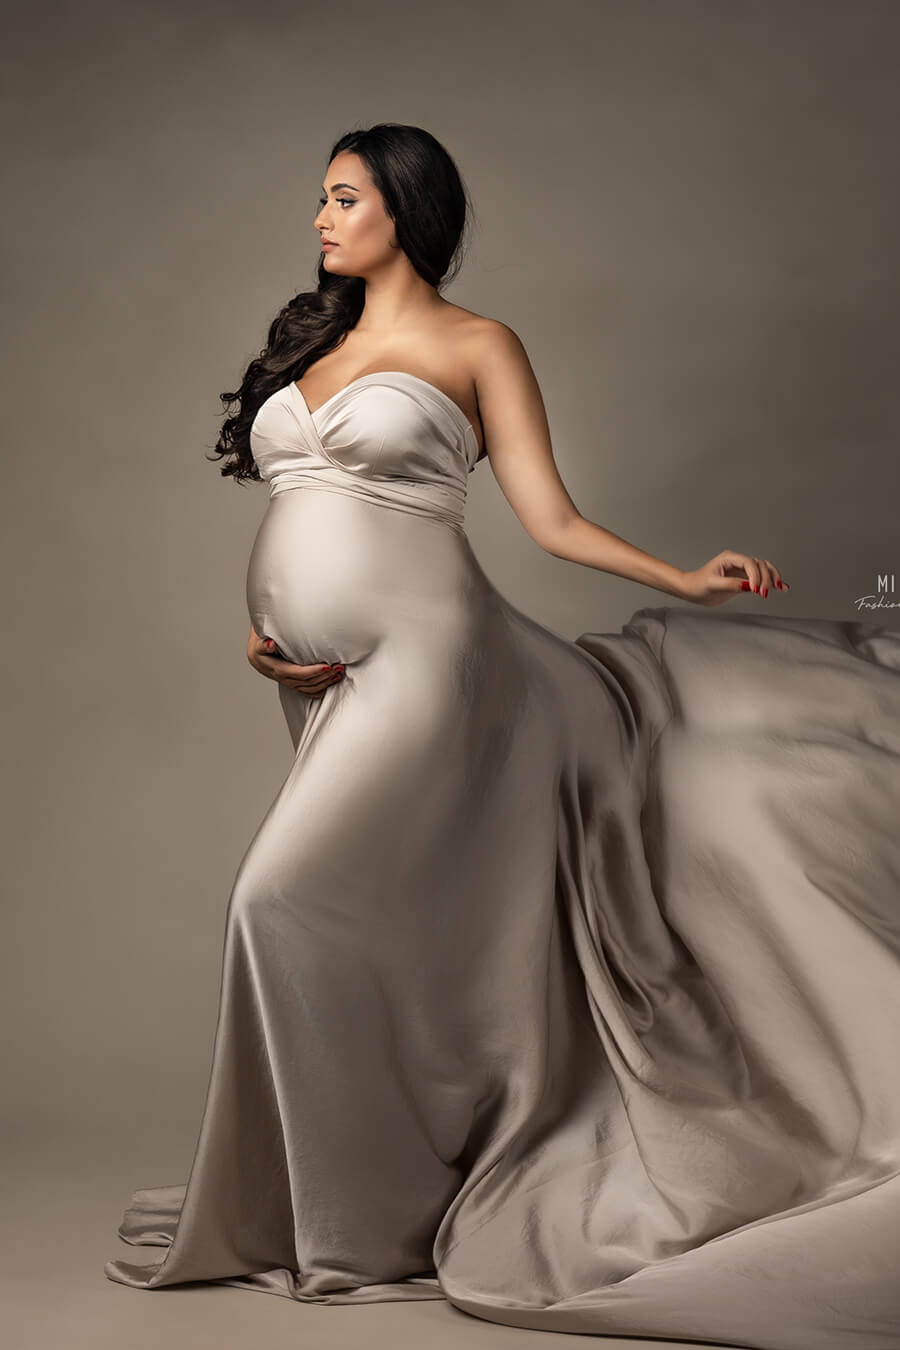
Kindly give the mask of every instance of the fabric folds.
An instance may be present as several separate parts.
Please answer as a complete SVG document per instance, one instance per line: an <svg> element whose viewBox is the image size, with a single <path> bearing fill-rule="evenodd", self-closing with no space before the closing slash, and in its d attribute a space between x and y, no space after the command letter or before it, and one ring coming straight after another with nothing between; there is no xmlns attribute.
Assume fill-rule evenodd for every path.
<svg viewBox="0 0 900 1350"><path fill-rule="evenodd" d="M271 495L247 568L249 617L293 661L344 661L347 675L318 700L278 687L294 754L282 786L245 850L227 905L220 998L210 1080L189 1180L135 1191L119 1232L125 1242L166 1248L154 1263L107 1262L108 1278L139 1289L209 1280L322 1304L441 1298L482 1319L530 1329L707 1341L762 1350L896 1350L900 1340L896 1237L900 1213L900 829L900 634L871 624L670 606L638 610L619 633L583 633L572 643L510 605L482 571L461 524L466 484L479 448L463 412L435 386L399 371L363 377L311 414L293 384L262 405L251 438Z"/></svg>

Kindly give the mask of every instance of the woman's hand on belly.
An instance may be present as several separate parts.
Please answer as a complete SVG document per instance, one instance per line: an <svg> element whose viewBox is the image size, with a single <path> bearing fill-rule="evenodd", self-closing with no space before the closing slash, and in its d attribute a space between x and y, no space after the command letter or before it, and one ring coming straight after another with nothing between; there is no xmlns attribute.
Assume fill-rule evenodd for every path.
<svg viewBox="0 0 900 1350"><path fill-rule="evenodd" d="M272 639L258 635L251 624L247 648L247 660L257 672L287 687L303 693L310 697L321 697L330 685L343 679L343 664L329 665L322 663L310 665L299 665L291 663L279 651Z"/></svg>

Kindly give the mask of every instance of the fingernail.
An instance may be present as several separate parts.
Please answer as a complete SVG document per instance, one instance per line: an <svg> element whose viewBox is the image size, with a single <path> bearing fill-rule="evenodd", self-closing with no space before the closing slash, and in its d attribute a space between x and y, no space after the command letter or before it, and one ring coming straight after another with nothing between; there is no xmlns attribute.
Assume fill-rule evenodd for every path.
<svg viewBox="0 0 900 1350"><path fill-rule="evenodd" d="M763 588L762 594L764 598L767 597L768 593L768 588L766 587L767 588Z"/></svg>
<svg viewBox="0 0 900 1350"><path fill-rule="evenodd" d="M750 584L748 580L744 580L741 584L741 590L750 590Z"/></svg>
<svg viewBox="0 0 900 1350"><path fill-rule="evenodd" d="M267 639L265 644L267 648L271 649L274 648L274 643L271 639Z"/></svg>
<svg viewBox="0 0 900 1350"><path fill-rule="evenodd" d="M753 589L753 593L756 593L755 594L759 593L759 588L758 584L754 584Z"/></svg>
<svg viewBox="0 0 900 1350"><path fill-rule="evenodd" d="M324 664L322 667L323 670L329 670L333 667L329 664Z"/></svg>

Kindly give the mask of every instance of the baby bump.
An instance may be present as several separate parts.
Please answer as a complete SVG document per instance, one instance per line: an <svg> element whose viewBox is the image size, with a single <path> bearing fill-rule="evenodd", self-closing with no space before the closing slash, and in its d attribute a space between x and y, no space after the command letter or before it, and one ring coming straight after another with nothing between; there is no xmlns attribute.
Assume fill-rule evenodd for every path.
<svg viewBox="0 0 900 1350"><path fill-rule="evenodd" d="M419 642L427 641L421 625L433 628L436 617L457 625L462 617L456 612L466 589L463 581L472 559L465 536L443 523L330 490L300 487L271 497L253 545L247 572L247 606L255 631L274 638L285 655L296 662L357 661L371 654L384 639L419 629Z"/></svg>

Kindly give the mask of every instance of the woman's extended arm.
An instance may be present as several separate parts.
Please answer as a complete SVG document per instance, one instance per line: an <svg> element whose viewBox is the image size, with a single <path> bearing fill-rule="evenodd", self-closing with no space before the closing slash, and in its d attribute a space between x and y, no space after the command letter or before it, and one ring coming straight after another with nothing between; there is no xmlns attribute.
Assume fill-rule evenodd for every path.
<svg viewBox="0 0 900 1350"><path fill-rule="evenodd" d="M541 547L555 556L633 580L683 599L706 605L720 604L742 590L752 590L766 598L770 589L788 589L772 562L727 549L696 570L684 571L644 551L581 515L565 488L553 456L550 434L541 392L523 344L513 330L496 320L485 323L474 358L476 391L490 464L503 494L529 534Z"/></svg>

